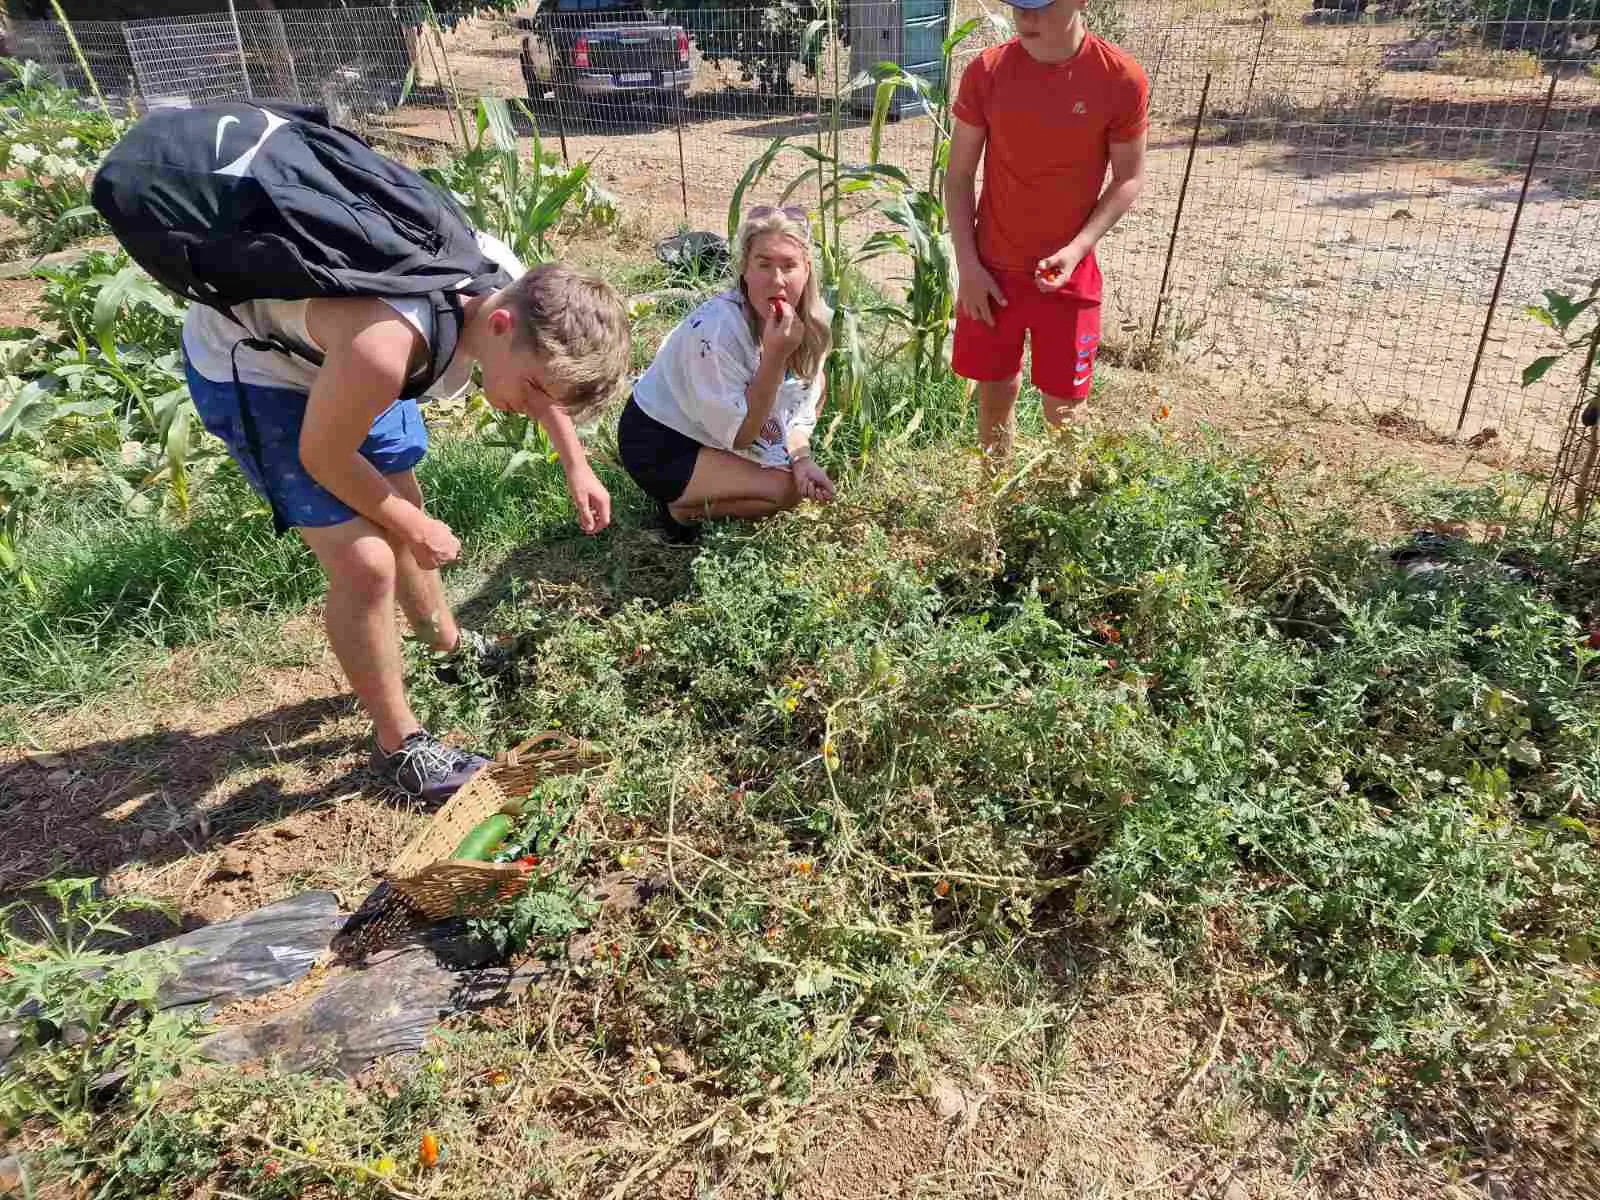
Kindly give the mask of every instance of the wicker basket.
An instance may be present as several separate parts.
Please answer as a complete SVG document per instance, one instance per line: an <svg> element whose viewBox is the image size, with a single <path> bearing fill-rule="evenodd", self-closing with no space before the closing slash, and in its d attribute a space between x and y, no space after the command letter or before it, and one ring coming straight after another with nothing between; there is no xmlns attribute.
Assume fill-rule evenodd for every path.
<svg viewBox="0 0 1600 1200"><path fill-rule="evenodd" d="M531 874L515 864L444 859L480 823L512 799L524 797L541 778L583 769L599 761L591 747L562 733L551 731L535 736L476 772L409 842L380 876L389 881L407 905L431 919L481 914L524 891Z"/></svg>

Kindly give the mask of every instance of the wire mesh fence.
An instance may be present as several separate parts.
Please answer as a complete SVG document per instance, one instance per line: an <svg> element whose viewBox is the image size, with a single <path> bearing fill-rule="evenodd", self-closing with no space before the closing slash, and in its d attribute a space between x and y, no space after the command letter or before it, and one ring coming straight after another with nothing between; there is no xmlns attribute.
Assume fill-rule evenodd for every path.
<svg viewBox="0 0 1600 1200"><path fill-rule="evenodd" d="M1102 245L1108 331L1230 374L1446 433L1492 428L1515 445L1553 446L1567 405L1560 377L1524 392L1520 369L1548 346L1548 332L1523 313L1545 287L1583 290L1600 272L1600 9L1590 0L1462 0L1314 1L1310 9L1235 7L1209 0L1125 0L1091 7L1091 21L1140 60L1151 80L1152 129L1145 196ZM75 26L91 69L107 95L149 104L198 102L230 93L311 101L394 141L443 154L462 137L462 110L484 94L524 100L548 148L592 167L633 220L657 232L723 228L730 197L747 164L777 136L813 144L832 126L835 85L844 91L840 154L858 162L868 157L871 89L846 85L885 58L935 80L948 21L944 0L855 0L815 37L816 7L804 2L645 10L631 0L547 0L535 9L435 26L418 7L224 12L215 16ZM909 96L900 96L881 140L881 158L924 178L935 141L931 123ZM19 54L39 59L71 86L84 84L62 30L48 21L12 23ZM955 54L952 89L973 57L1005 36L985 20ZM780 160L756 199L770 199L810 165L796 155ZM956 20L981 14L976 0L956 0Z"/></svg>

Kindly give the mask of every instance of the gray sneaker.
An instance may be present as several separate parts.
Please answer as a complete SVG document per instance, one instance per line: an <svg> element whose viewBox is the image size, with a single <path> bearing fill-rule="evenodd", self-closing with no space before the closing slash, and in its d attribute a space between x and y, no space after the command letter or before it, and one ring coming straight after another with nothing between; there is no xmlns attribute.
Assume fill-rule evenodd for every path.
<svg viewBox="0 0 1600 1200"><path fill-rule="evenodd" d="M435 679L452 686L462 682L462 665L468 661L474 663L477 677L484 680L516 679L520 662L528 653L532 639L525 636L493 638L463 627L456 648L442 657L434 669Z"/></svg>
<svg viewBox="0 0 1600 1200"><path fill-rule="evenodd" d="M426 731L419 731L408 736L395 752L385 752L375 737L369 767L386 784L430 804L440 804L466 783L475 772L489 763L489 759L457 748L442 742Z"/></svg>

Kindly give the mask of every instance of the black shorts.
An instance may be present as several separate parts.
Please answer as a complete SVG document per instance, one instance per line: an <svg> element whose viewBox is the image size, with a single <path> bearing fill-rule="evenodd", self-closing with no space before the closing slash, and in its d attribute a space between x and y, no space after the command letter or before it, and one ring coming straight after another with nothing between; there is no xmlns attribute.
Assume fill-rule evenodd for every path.
<svg viewBox="0 0 1600 1200"><path fill-rule="evenodd" d="M649 416L631 396L620 418L617 435L619 455L626 470L643 491L664 504L670 504L683 495L692 476L701 447L699 443Z"/></svg>

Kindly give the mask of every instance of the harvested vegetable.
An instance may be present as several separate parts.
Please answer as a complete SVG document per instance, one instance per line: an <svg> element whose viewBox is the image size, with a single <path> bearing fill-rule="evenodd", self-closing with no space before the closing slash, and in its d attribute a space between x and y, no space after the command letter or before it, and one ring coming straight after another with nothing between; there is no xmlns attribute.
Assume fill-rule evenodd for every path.
<svg viewBox="0 0 1600 1200"><path fill-rule="evenodd" d="M473 828L457 847L452 857L459 860L484 861L506 840L512 829L512 818L498 811Z"/></svg>

